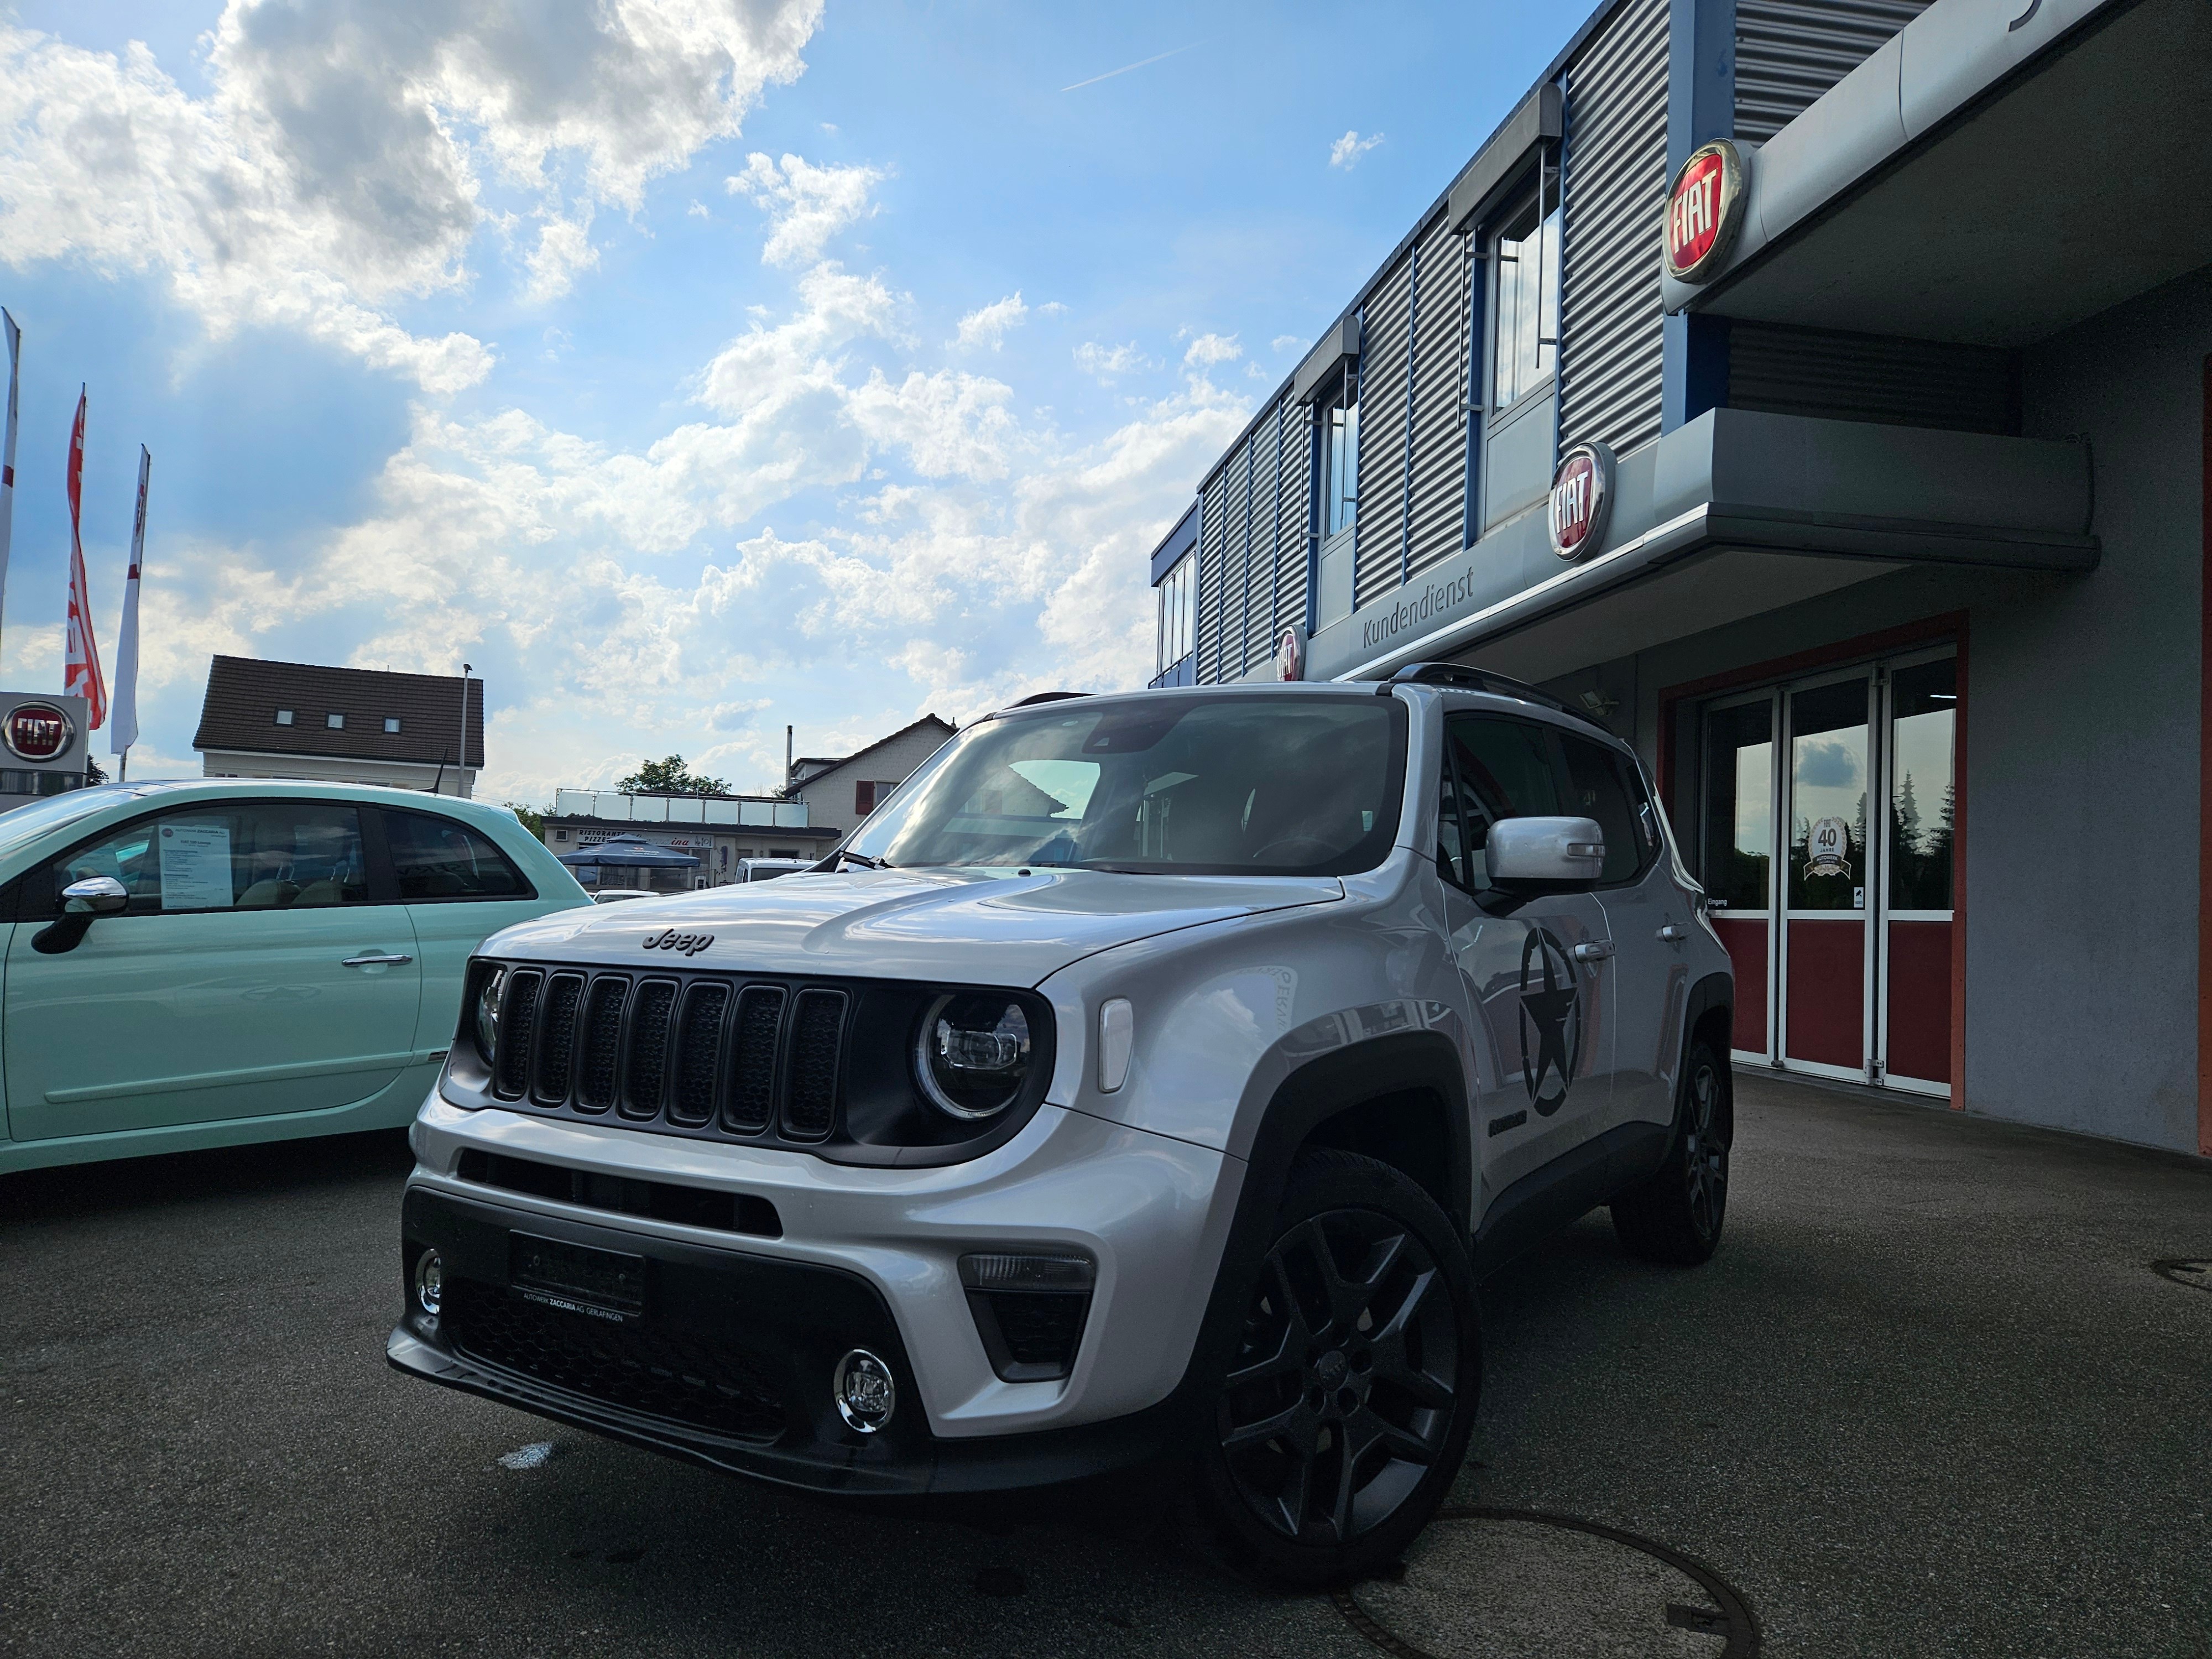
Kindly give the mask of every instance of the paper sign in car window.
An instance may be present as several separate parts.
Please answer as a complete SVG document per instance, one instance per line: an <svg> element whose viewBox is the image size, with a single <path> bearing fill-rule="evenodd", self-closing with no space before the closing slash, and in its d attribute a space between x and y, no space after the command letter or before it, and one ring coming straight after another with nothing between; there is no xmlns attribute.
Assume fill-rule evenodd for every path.
<svg viewBox="0 0 2212 1659"><path fill-rule="evenodd" d="M162 824L159 836L162 908L166 910L228 908L233 906L231 830L228 822L189 821Z"/></svg>

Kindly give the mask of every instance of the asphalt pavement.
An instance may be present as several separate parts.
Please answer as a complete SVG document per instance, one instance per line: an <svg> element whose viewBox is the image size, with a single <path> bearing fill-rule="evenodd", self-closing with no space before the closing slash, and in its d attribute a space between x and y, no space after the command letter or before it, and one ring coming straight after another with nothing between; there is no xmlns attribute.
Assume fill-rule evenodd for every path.
<svg viewBox="0 0 2212 1659"><path fill-rule="evenodd" d="M0 1178L0 1653L29 1655L1008 1655L1370 1656L1381 1651L1542 1656L1742 1652L1753 1619L1761 1655L2212 1656L2212 1170L2198 1161L1991 1123L1853 1092L1759 1079L1742 1083L1729 1236L1706 1268L1665 1271L1627 1260L1601 1214L1487 1282L1486 1400L1455 1505L1410 1554L1402 1579L1363 1586L1350 1601L1276 1595L1239 1580L1155 1490L1135 1482L956 1510L858 1510L755 1487L398 1376L381 1359L398 1300L398 1196L409 1158L396 1133Z"/></svg>

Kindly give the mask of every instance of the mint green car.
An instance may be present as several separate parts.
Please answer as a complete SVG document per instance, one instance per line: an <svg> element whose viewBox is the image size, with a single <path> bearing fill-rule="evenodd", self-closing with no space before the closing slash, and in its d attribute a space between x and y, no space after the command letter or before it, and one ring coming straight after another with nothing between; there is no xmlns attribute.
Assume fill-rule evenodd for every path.
<svg viewBox="0 0 2212 1659"><path fill-rule="evenodd" d="M100 785L0 812L0 927L7 930L0 989L0 1078L5 1109L0 1170L406 1125L434 1082L456 1024L465 963L483 938L514 923L590 902L571 873L507 811L465 800L359 785L240 780Z"/></svg>

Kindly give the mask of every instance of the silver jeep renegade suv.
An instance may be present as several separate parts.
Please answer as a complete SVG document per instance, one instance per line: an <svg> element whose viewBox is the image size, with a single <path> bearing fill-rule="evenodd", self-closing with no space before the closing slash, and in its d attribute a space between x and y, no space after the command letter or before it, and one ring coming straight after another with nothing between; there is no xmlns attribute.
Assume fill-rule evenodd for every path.
<svg viewBox="0 0 2212 1659"><path fill-rule="evenodd" d="M1477 1274L1601 1204L1627 1249L1663 1262L1703 1261L1722 1231L1730 1137L1729 964L1632 750L1526 686L1440 664L1377 684L1253 686L1041 700L978 721L950 742L817 870L775 881L550 916L494 936L474 963L447 1067L417 1119L402 1219L404 1313L387 1346L398 1368L595 1431L770 1481L852 1495L972 1492L1040 1485L1164 1455L1185 1461L1212 1522L1255 1566L1289 1583L1341 1581L1400 1553L1442 1500L1461 1464L1480 1389Z"/></svg>

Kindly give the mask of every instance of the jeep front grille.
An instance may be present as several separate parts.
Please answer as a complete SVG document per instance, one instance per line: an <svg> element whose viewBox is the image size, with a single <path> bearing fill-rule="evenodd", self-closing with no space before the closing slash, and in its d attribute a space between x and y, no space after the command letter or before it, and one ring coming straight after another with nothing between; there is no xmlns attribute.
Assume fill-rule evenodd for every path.
<svg viewBox="0 0 2212 1659"><path fill-rule="evenodd" d="M629 1124L757 1139L771 1130L785 1140L813 1142L829 1138L836 1124L851 1000L842 988L744 981L723 975L601 973L520 968L508 974L492 1093L501 1102L585 1116L612 1115Z"/></svg>

